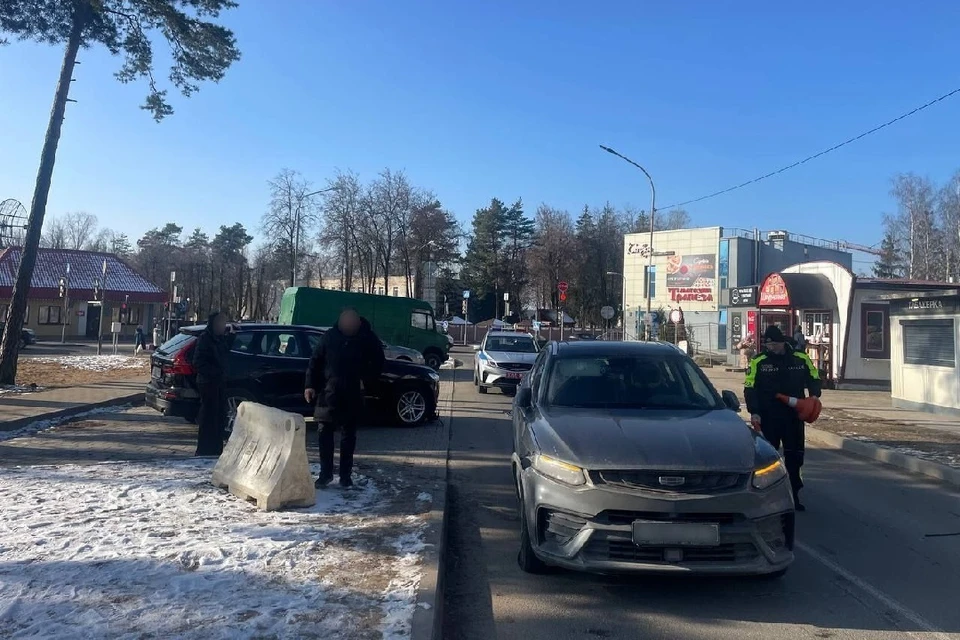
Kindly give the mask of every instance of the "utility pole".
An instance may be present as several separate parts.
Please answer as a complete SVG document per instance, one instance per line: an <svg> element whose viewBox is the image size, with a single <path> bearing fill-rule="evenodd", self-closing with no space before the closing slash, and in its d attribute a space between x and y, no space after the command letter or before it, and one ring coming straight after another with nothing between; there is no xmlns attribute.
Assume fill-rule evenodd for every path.
<svg viewBox="0 0 960 640"><path fill-rule="evenodd" d="M176 288L175 284L176 278L176 272L171 270L170 279L170 300L168 304L167 319L167 325L165 335L165 341L171 339L172 323L173 305L176 294Z"/></svg>
<svg viewBox="0 0 960 640"><path fill-rule="evenodd" d="M652 311L651 280L653 276L652 272L654 252L655 213L656 195L654 182L651 176L644 167L609 147L600 144L601 149L609 153L618 157L641 170L648 180L651 188L650 233L648 252L648 257L647 272L645 280L647 301L646 310L645 335L647 340L650 340L650 318Z"/></svg>
<svg viewBox="0 0 960 640"><path fill-rule="evenodd" d="M105 257L102 264L102 278L98 288L100 293L101 305L98 330L97 349L97 356L102 355L102 347L103 327L104 317L107 311L106 303L107 265L107 261Z"/></svg>
<svg viewBox="0 0 960 640"><path fill-rule="evenodd" d="M332 187L308 193L299 198L294 217L294 245L292 249L291 282L291 287L297 287L299 248L301 220L301 211L304 200L318 194L336 190L339 187Z"/></svg>
<svg viewBox="0 0 960 640"><path fill-rule="evenodd" d="M61 294L64 300L63 307L62 330L61 343L64 344L67 324L69 319L69 311L70 307L69 300L70 275L71 271L70 263L66 263L66 274L61 283Z"/></svg>

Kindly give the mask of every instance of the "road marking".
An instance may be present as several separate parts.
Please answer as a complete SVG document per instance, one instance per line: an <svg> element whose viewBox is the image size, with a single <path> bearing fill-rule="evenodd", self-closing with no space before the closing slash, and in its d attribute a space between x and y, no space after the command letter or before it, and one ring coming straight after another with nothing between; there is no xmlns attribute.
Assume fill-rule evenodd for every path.
<svg viewBox="0 0 960 640"><path fill-rule="evenodd" d="M939 640L950 640L956 636L944 632L926 620L922 616L872 585L844 568L820 552L801 542L796 542L795 546L822 564L830 570L847 580L885 606L911 622L919 628L933 636L924 636L935 638ZM912 636L916 634L908 632Z"/></svg>

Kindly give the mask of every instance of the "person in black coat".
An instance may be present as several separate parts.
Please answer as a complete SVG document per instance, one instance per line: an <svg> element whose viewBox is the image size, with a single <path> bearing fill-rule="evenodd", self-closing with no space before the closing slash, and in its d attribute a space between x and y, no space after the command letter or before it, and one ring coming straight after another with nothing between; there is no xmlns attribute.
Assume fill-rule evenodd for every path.
<svg viewBox="0 0 960 640"><path fill-rule="evenodd" d="M218 456L222 453L227 416L226 391L224 387L228 364L229 352L235 338L233 327L228 324L226 316L218 311L210 315L205 329L199 337L193 357L193 364L196 371L196 378L201 400L201 405L198 417L198 436L196 456Z"/></svg>
<svg viewBox="0 0 960 640"><path fill-rule="evenodd" d="M341 428L339 478L341 487L352 487L351 477L356 440L357 425L363 409L364 389L373 390L378 383L385 358L381 341L374 333L368 321L360 316L355 309L345 309L340 315L336 326L325 332L312 354L306 374L304 397L308 403L315 403L315 416L320 425L319 442L321 468L320 475L315 484L319 489L333 481L334 431Z"/></svg>

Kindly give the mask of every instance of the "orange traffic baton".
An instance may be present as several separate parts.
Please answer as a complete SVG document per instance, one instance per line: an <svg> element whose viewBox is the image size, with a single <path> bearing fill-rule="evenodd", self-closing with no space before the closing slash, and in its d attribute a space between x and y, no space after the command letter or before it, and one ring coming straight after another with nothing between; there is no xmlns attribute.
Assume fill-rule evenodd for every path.
<svg viewBox="0 0 960 640"><path fill-rule="evenodd" d="M800 419L804 422L812 424L819 418L822 408L822 403L818 397L811 397L797 398L777 393L776 398L785 404L795 409Z"/></svg>

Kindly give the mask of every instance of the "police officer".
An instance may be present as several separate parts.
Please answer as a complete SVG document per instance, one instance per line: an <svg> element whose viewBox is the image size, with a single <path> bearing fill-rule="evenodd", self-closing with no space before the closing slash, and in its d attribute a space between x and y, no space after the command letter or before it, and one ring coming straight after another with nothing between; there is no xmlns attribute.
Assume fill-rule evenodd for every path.
<svg viewBox="0 0 960 640"><path fill-rule="evenodd" d="M778 451L782 445L785 465L789 476L797 511L804 511L806 507L799 501L799 492L802 487L801 470L804 459L804 423L798 416L795 410L777 398L777 394L797 398L804 398L808 389L811 396L819 397L821 393L821 381L816 367L805 353L793 349L778 326L769 326L763 335L764 351L750 361L747 371L744 386L744 395L753 428L761 433Z"/></svg>

